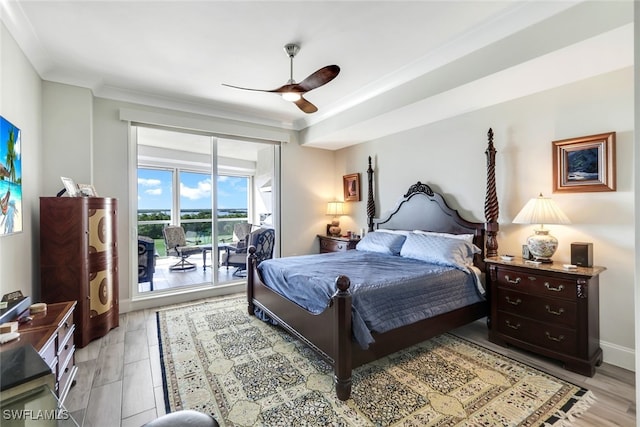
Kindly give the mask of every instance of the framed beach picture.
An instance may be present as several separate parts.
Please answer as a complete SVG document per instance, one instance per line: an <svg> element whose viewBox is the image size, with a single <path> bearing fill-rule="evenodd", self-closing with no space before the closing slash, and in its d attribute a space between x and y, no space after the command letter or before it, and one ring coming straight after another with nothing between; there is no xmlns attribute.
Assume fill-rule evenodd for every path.
<svg viewBox="0 0 640 427"><path fill-rule="evenodd" d="M359 173L353 173L355 174L344 175L343 177L344 197L344 201L360 201L360 184Z"/></svg>
<svg viewBox="0 0 640 427"><path fill-rule="evenodd" d="M0 236L23 232L22 213L22 179L21 156L21 130L0 115Z"/></svg>
<svg viewBox="0 0 640 427"><path fill-rule="evenodd" d="M553 172L554 192L587 192L616 191L616 185L615 132L611 132L589 136L553 141Z"/></svg>

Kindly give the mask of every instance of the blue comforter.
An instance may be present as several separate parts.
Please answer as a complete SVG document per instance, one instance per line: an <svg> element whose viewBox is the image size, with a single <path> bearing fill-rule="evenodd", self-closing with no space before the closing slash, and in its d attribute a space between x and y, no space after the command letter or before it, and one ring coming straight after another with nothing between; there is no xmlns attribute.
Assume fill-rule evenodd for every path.
<svg viewBox="0 0 640 427"><path fill-rule="evenodd" d="M277 258L263 261L258 268L264 282L268 287L314 314L323 313L336 290L335 279L341 273L349 277L351 284L353 318L352 325L356 341L365 349L374 341L371 332L384 332L484 300L478 289L476 275L453 268L436 265L413 259L364 251L352 250L347 252Z"/></svg>

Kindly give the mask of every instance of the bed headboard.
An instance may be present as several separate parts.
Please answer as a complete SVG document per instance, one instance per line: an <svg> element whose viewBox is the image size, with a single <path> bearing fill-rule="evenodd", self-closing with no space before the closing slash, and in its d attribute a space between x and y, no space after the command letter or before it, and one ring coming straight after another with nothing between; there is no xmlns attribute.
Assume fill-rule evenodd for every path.
<svg viewBox="0 0 640 427"><path fill-rule="evenodd" d="M486 151L487 179L484 211L486 222L482 223L467 221L459 215L458 211L449 207L441 194L435 192L426 184L419 182L411 186L393 211L383 218L375 220L375 204L373 196L373 170L371 164L371 156L368 160L368 191L367 212L369 232L378 229L419 230L443 232L458 234L474 234L474 242L483 252L476 256L475 263L480 268L484 269L484 258L498 255L498 248L497 235L499 228L497 220L499 212L495 179L495 159L496 151L493 145L493 132L491 128L487 131L488 143Z"/></svg>
<svg viewBox="0 0 640 427"><path fill-rule="evenodd" d="M451 233L456 234L474 234L474 242L483 252L476 258L476 264L482 267L485 254L485 224L466 220L460 216L458 211L449 207L441 194L434 192L430 186L420 182L411 186L393 210L382 218L374 220L374 231L378 229L405 230L418 230Z"/></svg>

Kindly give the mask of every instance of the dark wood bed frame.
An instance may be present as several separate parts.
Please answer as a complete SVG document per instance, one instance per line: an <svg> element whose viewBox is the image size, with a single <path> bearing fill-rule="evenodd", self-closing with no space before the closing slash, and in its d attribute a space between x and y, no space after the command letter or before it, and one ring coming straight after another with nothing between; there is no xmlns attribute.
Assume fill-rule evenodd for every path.
<svg viewBox="0 0 640 427"><path fill-rule="evenodd" d="M372 333L375 340L365 351L352 339L352 296L349 290L350 282L348 277L343 275L336 278L336 291L325 311L315 315L268 288L262 281L256 267L255 248L250 247L247 263L247 297L249 314L254 316L254 308L258 307L285 329L317 352L334 367L334 378L337 396L341 401L350 398L352 381L352 369L481 318L488 314L488 302L483 301L384 333ZM495 150L493 146L493 133L490 128L488 133L487 164L487 187L485 203L485 223L470 222L460 217L457 211L450 208L440 194L434 192L428 185L419 183L412 185L393 211L380 220L374 221L375 207L373 199L371 158L369 156L368 179L369 187L367 209L369 231L380 229L426 230L462 234L469 233L474 234L474 242L482 251L473 262L484 272L484 257L497 255L498 205L495 188Z"/></svg>

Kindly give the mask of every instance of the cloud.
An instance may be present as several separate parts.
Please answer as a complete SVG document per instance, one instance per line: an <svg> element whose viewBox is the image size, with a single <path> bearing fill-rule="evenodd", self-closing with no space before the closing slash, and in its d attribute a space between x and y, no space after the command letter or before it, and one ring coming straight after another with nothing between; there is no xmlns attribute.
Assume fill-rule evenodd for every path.
<svg viewBox="0 0 640 427"><path fill-rule="evenodd" d="M147 187L151 187L160 186L162 182L158 179L150 179L138 178L138 185Z"/></svg>
<svg viewBox="0 0 640 427"><path fill-rule="evenodd" d="M211 197L211 191L212 187L210 179L206 179L198 182L196 188L186 186L183 182L180 185L180 196L192 200L197 200Z"/></svg>
<svg viewBox="0 0 640 427"><path fill-rule="evenodd" d="M144 191L144 193L149 195L156 196L162 195L163 191L162 192L162 188L157 188L153 189L149 189Z"/></svg>

